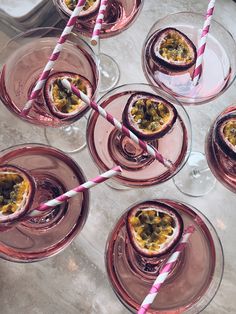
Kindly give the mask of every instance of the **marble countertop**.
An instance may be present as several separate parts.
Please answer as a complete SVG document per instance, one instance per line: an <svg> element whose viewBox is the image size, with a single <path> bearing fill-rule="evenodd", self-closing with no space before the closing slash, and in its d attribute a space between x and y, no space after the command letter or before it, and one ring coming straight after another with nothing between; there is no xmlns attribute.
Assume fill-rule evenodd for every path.
<svg viewBox="0 0 236 314"><path fill-rule="evenodd" d="M207 196L196 198L188 197L179 192L171 180L162 185L138 190L132 189L120 192L111 189L105 184L98 186L91 191L90 215L82 231L69 247L59 254L47 260L31 264L18 264L0 260L0 313L7 314L17 313L48 314L54 313L61 314L129 314L119 301L113 292L107 279L104 262L104 250L107 237L115 221L128 206L135 202L150 198L158 197L173 198L193 205L208 217L216 229L224 247L225 263L225 268L223 280L217 295L211 303L202 313L207 314L232 314L236 313L235 285L236 281L236 250L234 246L236 237L236 208L235 195L223 187L219 182ZM119 84L145 82L141 64L141 51L144 40L150 28L155 21L169 13L190 10L203 13L207 5L207 0L168 0L164 1L150 0L145 0L144 8L134 25L117 37L102 41L102 51L114 57L120 65L121 71L121 76ZM33 142L46 143L43 129L35 126L30 126L13 116L4 106L0 106L0 150L16 144ZM226 107L236 101L236 83L234 83L226 93L216 100L203 106L187 109L191 117L200 122L201 114L207 115L211 121ZM236 4L231 0L216 0L215 18L226 26L236 38ZM86 174L87 178L94 176L97 170L86 149L72 156L80 165ZM200 130L197 122L193 127L193 150L204 151L204 137L199 135ZM11 32L5 33L0 31L0 47L6 42Z"/></svg>

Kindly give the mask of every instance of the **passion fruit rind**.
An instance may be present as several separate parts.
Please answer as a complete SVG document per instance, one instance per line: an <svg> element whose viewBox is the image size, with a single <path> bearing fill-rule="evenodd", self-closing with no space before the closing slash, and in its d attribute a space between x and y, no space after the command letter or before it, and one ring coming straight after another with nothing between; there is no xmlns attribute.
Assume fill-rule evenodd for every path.
<svg viewBox="0 0 236 314"><path fill-rule="evenodd" d="M11 218L18 218L26 212L27 212L33 199L35 191L35 182L33 178L24 170L16 166L10 165L2 165L0 168L0 222L7 222Z"/></svg>
<svg viewBox="0 0 236 314"><path fill-rule="evenodd" d="M79 15L79 18L89 18L94 15L96 14L100 4L100 0L86 0L85 4L82 10ZM60 0L61 6L63 10L64 11L69 15L71 15L75 8L78 3L78 0Z"/></svg>
<svg viewBox="0 0 236 314"><path fill-rule="evenodd" d="M153 61L165 68L173 71L184 71L190 68L195 64L197 57L197 49L193 43L185 34L178 30L174 28L166 28L154 34L151 40L150 47L150 54Z"/></svg>
<svg viewBox="0 0 236 314"><path fill-rule="evenodd" d="M87 105L78 97L64 87L62 83L62 79L66 79L80 90L91 98L93 94L93 89L91 83L84 77L78 74L73 73L69 72L57 72L50 75L45 84L44 92L44 96L46 101L47 106L51 113L53 115L60 119L64 119L65 120L74 118L78 115L80 115L82 110L84 110Z"/></svg>
<svg viewBox="0 0 236 314"><path fill-rule="evenodd" d="M148 201L137 205L129 210L127 217L127 229L130 240L135 250L141 255L145 257L159 257L171 251L178 243L183 233L183 221L181 217L175 209L167 205L157 201Z"/></svg>
<svg viewBox="0 0 236 314"><path fill-rule="evenodd" d="M215 140L218 145L225 155L234 160L236 160L236 114L234 113L230 113L223 116L216 121L214 134L215 136Z"/></svg>
<svg viewBox="0 0 236 314"><path fill-rule="evenodd" d="M133 94L128 100L126 105L124 109L122 118L125 125L141 139L146 140L154 140L162 137L170 131L176 121L178 114L176 108L170 103L162 98L146 92Z"/></svg>

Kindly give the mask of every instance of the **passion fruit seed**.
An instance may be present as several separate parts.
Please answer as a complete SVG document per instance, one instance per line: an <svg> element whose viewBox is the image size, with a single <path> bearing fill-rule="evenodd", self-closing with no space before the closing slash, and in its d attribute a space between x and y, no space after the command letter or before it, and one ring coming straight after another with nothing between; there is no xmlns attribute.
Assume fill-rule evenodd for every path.
<svg viewBox="0 0 236 314"><path fill-rule="evenodd" d="M234 146L236 147L236 121L228 121L225 125L223 129L223 133L225 138L226 139Z"/></svg>
<svg viewBox="0 0 236 314"><path fill-rule="evenodd" d="M76 111L79 107L83 105L84 103L80 98L73 94L69 91L63 86L61 81L64 77L63 77L56 79L52 84L52 88L51 93L53 102L59 111L63 113L70 113ZM80 90L84 93L87 94L87 89L83 81L83 80L78 77L74 78L69 77L65 77L72 84L74 85Z"/></svg>
<svg viewBox="0 0 236 314"><path fill-rule="evenodd" d="M25 179L19 175L15 173L1 173L0 176L0 212L7 215L11 214L17 211L17 210L24 199L25 196L29 190L29 184L28 180Z"/></svg>
<svg viewBox="0 0 236 314"><path fill-rule="evenodd" d="M146 210L144 211L138 211L135 216L130 218L130 223L133 228L135 232L135 236L136 240L141 248L143 248L157 251L160 249L161 245L165 243L168 238L173 235L174 230L175 226L175 222L173 218L169 215L165 213L159 213L155 210Z"/></svg>
<svg viewBox="0 0 236 314"><path fill-rule="evenodd" d="M65 3L69 10L70 9L72 11L73 11L78 3L78 0L65 0ZM95 4L93 3L97 3L95 2L99 0L86 0L85 4L83 8L83 11L86 11L87 10Z"/></svg>
<svg viewBox="0 0 236 314"><path fill-rule="evenodd" d="M170 115L170 113L167 107L164 103L155 101L150 99L138 99L132 106L131 110L131 114L133 119L138 125L140 129L145 129L151 132L155 132L162 128L163 125L167 122L168 122Z"/></svg>
<svg viewBox="0 0 236 314"><path fill-rule="evenodd" d="M184 61L188 63L192 62L193 60L193 56L186 42L182 36L176 32L175 33L174 31L167 34L162 41L160 47L160 55L165 59L176 62L177 61Z"/></svg>

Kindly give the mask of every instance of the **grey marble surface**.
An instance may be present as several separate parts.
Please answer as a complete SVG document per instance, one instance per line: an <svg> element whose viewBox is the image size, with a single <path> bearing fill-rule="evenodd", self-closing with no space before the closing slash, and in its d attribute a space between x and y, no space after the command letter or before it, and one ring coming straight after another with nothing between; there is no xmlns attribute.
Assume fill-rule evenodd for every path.
<svg viewBox="0 0 236 314"><path fill-rule="evenodd" d="M215 227L223 244L225 257L225 269L222 284L216 296L209 306L202 312L206 314L232 314L236 313L235 285L236 281L236 251L235 246L236 230L235 226L236 216L235 194L228 191L218 182L215 187L208 195L198 198L187 197L179 192L171 180L159 186L138 190L129 190L121 192L111 189L106 185L101 185L91 190L91 199L90 212L86 225L80 234L70 246L58 255L47 260L32 264L15 264L0 259L0 314L24 314L28 313L37 314L78 314L128 314L127 310L122 306L113 292L107 279L104 263L104 248L109 231L118 217L128 206L137 201L149 198L158 197L174 198L191 204L204 213L211 221ZM103 51L114 57L121 67L121 76L119 84L145 82L141 64L141 50L144 39L153 23L158 19L169 13L188 10L203 12L207 4L207 0L168 0L164 1L156 0L146 0L142 13L134 25L125 32L115 38L104 40L101 45ZM34 142L46 143L43 129L31 126L21 121L8 112L2 105L0 111L0 149L16 144ZM236 101L236 87L235 82L226 93L216 100L200 107L188 108L189 116L201 118L201 114L206 114L211 120L228 105ZM220 21L236 36L236 4L231 0L217 0L215 18ZM97 171L86 149L80 153L72 155L74 159L80 164L87 177L93 177ZM193 126L193 148L203 152L204 146L204 137L200 136L197 124ZM1 46L7 39L8 35L0 33Z"/></svg>

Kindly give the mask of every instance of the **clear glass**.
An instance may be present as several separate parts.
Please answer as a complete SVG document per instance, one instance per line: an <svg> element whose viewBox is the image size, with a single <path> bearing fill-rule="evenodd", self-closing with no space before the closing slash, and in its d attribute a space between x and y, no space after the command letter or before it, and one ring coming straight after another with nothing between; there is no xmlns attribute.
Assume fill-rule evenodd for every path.
<svg viewBox="0 0 236 314"><path fill-rule="evenodd" d="M236 159L230 158L230 156L220 148L216 140L216 124L219 119L225 117L230 113L232 117L236 121L236 105L233 105L224 110L214 122L211 127L206 137L205 150L207 161L211 171L218 180L227 188L236 194Z"/></svg>
<svg viewBox="0 0 236 314"><path fill-rule="evenodd" d="M189 12L178 12L180 13L171 14L157 21L152 27L148 34L144 44L142 57L143 63L143 70L148 81L152 84L161 88L174 96L185 105L199 105L210 101L219 96L231 86L235 78L236 72L236 54L231 52L236 51L236 44L234 39L227 29L213 19L211 23L210 31L208 35L206 48L204 53L203 70L198 84L195 87L192 82L192 77L194 66L188 70L179 72L165 74L158 69L153 60L150 54L150 43L157 32L163 29L170 27L176 28L190 38L197 48L205 18L205 16L197 13Z"/></svg>
<svg viewBox="0 0 236 314"><path fill-rule="evenodd" d="M77 117L69 119L61 119L53 115L49 110L46 104L43 90L38 97L28 115L24 117L20 114L28 99L31 91L44 68L54 48L61 33L61 29L47 28L41 28L35 29L19 35L14 38L5 46L1 52L1 59L3 62L0 78L0 97L4 105L12 112L26 121L41 126L54 128L47 132L47 138L50 144L63 149L62 139L66 142L71 142L70 135L72 125L69 129L67 126L78 120L85 115L90 106L85 105ZM99 76L97 59L91 48L81 39L76 35L71 33L64 45L59 57L52 70L51 74L58 72L69 72L76 73L84 77L91 83L93 90L93 97L96 98ZM84 145L85 136L81 136L82 142L74 141L75 137L73 137L72 148L70 150L75 150ZM76 132L78 140L80 139L79 132L79 126L72 131ZM66 126L64 129L59 130L60 135L59 137L55 129L58 128Z"/></svg>
<svg viewBox="0 0 236 314"><path fill-rule="evenodd" d="M174 167L172 171L168 169L144 151L130 139L122 134L112 125L96 112L91 112L87 127L87 142L88 148L92 157L101 172L105 171L111 168L115 164L119 164L123 169L122 175L117 176L112 180L125 186L136 187L148 186L161 183L173 177L183 166L187 160L191 149L191 127L188 115L182 105L175 98L160 90L153 90L153 86L145 84L132 84L120 86L105 94L97 103L118 120L121 121L124 108L131 95L137 93L147 92L165 99L174 105L178 113L178 117L176 122L169 132L159 139L151 141L150 144L157 148L162 155L173 163Z"/></svg>
<svg viewBox="0 0 236 314"><path fill-rule="evenodd" d="M39 217L29 218L28 220L20 221L9 229L0 231L0 257L9 261L22 262L30 262L42 260L55 255L67 247L82 229L88 216L89 200L89 193L86 191L72 198L68 201L52 209ZM32 144L14 146L0 152L0 163L19 166L29 172L35 180L37 189L33 202L29 210L34 209L41 203L54 198L79 185L86 181L84 174L78 165L68 156L61 151L46 145Z"/></svg>
<svg viewBox="0 0 236 314"><path fill-rule="evenodd" d="M122 32L132 25L138 16L144 4L144 0L131 0L127 1L123 0L115 0L111 1L108 1L106 11L102 25L100 36L100 38L107 38L115 36ZM115 60L107 55L99 52L100 66L100 72L101 80L99 90L101 93L106 92L110 90L116 86L119 80L120 76L120 72L119 67ZM83 16L78 18L75 28L75 32L77 32L87 37L91 37L95 25L99 6L95 11ZM66 9L64 4L64 0L53 0L56 8L64 20L65 18L66 22L71 12Z"/></svg>
<svg viewBox="0 0 236 314"><path fill-rule="evenodd" d="M175 208L182 217L184 224L184 228L190 225L194 226L196 230L190 238L186 247L180 256L168 278L162 286L158 294L150 308L148 313L172 314L183 313L195 314L201 312L211 301L218 290L222 279L224 264L223 249L219 238L214 228L207 218L195 208L187 204L173 200L162 199L158 201ZM135 313L148 293L152 285L160 270L172 252L170 252L163 258L162 256L157 262L157 258L144 258L135 251L128 237L126 224L127 218L127 210L118 220L110 234L107 241L105 257L106 267L109 280L114 291L120 300L130 312ZM128 210L138 205L134 204Z"/></svg>

